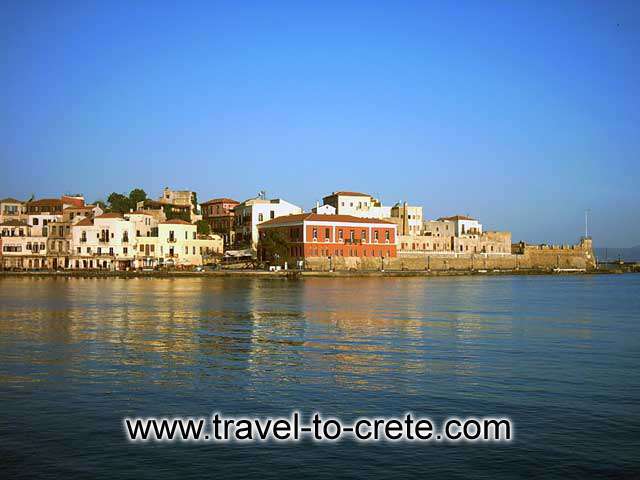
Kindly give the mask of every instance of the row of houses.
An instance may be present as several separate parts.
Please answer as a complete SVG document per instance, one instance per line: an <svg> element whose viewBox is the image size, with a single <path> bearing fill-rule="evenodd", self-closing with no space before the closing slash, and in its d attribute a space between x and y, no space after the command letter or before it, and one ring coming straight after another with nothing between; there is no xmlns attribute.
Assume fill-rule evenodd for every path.
<svg viewBox="0 0 640 480"><path fill-rule="evenodd" d="M83 197L63 197L59 198L41 199L24 202L11 198L0 199L0 267L4 269L90 269L123 270L164 267L179 268L201 265L217 255L223 255L223 241L219 235L199 235L195 224L179 218L168 219L163 211L133 210L127 213L105 213L99 205L85 204Z"/></svg>
<svg viewBox="0 0 640 480"><path fill-rule="evenodd" d="M194 266L210 262L224 253L232 257L237 252L269 262L300 262L312 257L381 257L472 254L502 255L511 253L511 236L509 232L485 231L477 219L462 215L425 220L422 207L400 202L393 205L384 205L372 195L350 191L337 191L326 196L309 211L280 198L268 199L264 193L241 202L225 197L217 198L197 204L195 192L165 189L157 200L143 200L127 213L105 213L99 205L86 205L82 196L64 196L54 199L41 199L24 202L9 198L0 201L0 267L7 268L125 269ZM210 234L198 234L197 223L203 221L209 226Z"/></svg>

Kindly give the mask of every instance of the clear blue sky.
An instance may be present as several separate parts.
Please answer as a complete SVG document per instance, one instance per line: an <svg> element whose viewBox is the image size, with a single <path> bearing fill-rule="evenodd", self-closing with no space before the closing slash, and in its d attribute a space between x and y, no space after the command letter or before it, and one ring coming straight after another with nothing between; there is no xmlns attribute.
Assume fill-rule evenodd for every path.
<svg viewBox="0 0 640 480"><path fill-rule="evenodd" d="M164 186L195 189L201 200L225 195L242 201L262 189L307 208L332 190L347 189L379 194L386 204L400 200L423 205L427 218L462 212L479 217L487 227L512 230L515 239L533 242L574 242L583 232L584 208L592 209L593 234L599 246L640 245L640 1L609 1L340 2L119 2L7 0L0 7L0 89L0 195L22 198L82 191L91 200L140 186L156 198Z"/></svg>

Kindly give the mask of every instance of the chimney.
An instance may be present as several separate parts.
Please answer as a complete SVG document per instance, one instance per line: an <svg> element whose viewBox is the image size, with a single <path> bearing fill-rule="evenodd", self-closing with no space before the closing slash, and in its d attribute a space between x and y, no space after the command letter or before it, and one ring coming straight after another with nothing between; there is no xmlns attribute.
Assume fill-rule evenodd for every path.
<svg viewBox="0 0 640 480"><path fill-rule="evenodd" d="M402 229L403 231L403 235L408 235L409 233L409 228L407 210L407 203L406 200L403 204L403 225Z"/></svg>

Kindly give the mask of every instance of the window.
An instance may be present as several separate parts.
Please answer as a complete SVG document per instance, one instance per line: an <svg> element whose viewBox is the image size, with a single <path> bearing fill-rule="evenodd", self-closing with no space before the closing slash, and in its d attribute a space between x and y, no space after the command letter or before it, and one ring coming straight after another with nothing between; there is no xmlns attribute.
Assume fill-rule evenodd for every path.
<svg viewBox="0 0 640 480"><path fill-rule="evenodd" d="M326 228L325 231L325 241L330 241L330 228Z"/></svg>
<svg viewBox="0 0 640 480"><path fill-rule="evenodd" d="M123 247L123 254L126 255L128 254L128 249L127 247Z"/></svg>
<svg viewBox="0 0 640 480"><path fill-rule="evenodd" d="M312 232L314 242L315 240L316 242L318 238L318 234L317 227L314 227Z"/></svg>
<svg viewBox="0 0 640 480"><path fill-rule="evenodd" d="M367 235L367 231L363 229L361 232L361 238L362 242L366 242Z"/></svg>
<svg viewBox="0 0 640 480"><path fill-rule="evenodd" d="M263 219L263 215L264 214L260 213L258 215L258 221L261 222L262 222L264 218Z"/></svg>
<svg viewBox="0 0 640 480"><path fill-rule="evenodd" d="M196 239L196 231L194 231L192 235L194 240Z"/></svg>
<svg viewBox="0 0 640 480"><path fill-rule="evenodd" d="M338 237L340 242L344 241L343 240L343 231L344 230L340 229L338 231Z"/></svg>
<svg viewBox="0 0 640 480"><path fill-rule="evenodd" d="M385 240L388 244L390 240L390 232L391 231L387 230L385 232Z"/></svg>
<svg viewBox="0 0 640 480"><path fill-rule="evenodd" d="M35 226L39 225L39 219L36 217L35 216L32 220L32 225Z"/></svg>
<svg viewBox="0 0 640 480"><path fill-rule="evenodd" d="M185 246L185 255L188 255L189 251L188 246Z"/></svg>
<svg viewBox="0 0 640 480"><path fill-rule="evenodd" d="M113 247L110 247L109 250L109 255L114 255L114 251Z"/></svg>
<svg viewBox="0 0 640 480"><path fill-rule="evenodd" d="M192 254L195 255L196 253L196 248L194 245L192 248Z"/></svg>
<svg viewBox="0 0 640 480"><path fill-rule="evenodd" d="M98 247L97 250L97 254L100 255L101 255L102 252L101 247ZM92 247L88 247L87 251L90 252L90 248Z"/></svg>
<svg viewBox="0 0 640 480"><path fill-rule="evenodd" d="M376 230L374 233L374 242L377 243L379 239L379 231Z"/></svg>
<svg viewBox="0 0 640 480"><path fill-rule="evenodd" d="M275 217L275 212L276 211L272 210L270 212L270 219L274 219Z"/></svg>
<svg viewBox="0 0 640 480"><path fill-rule="evenodd" d="M188 233L189 232L185 231L185 240L189 239L188 238Z"/></svg>
<svg viewBox="0 0 640 480"><path fill-rule="evenodd" d="M355 240L355 232L356 231L352 230L350 232L350 241L353 243Z"/></svg>

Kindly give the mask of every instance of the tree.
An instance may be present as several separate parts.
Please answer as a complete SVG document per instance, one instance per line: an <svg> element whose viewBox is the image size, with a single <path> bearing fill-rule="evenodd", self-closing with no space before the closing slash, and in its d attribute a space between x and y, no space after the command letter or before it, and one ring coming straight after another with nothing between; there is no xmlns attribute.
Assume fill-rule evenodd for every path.
<svg viewBox="0 0 640 480"><path fill-rule="evenodd" d="M129 198L121 193L113 192L109 195L108 199L110 210L114 212L125 213L129 211L130 207Z"/></svg>
<svg viewBox="0 0 640 480"><path fill-rule="evenodd" d="M129 194L129 199L130 207L134 209L136 208L137 203L143 201L147 199L147 195L146 193L143 189L139 188L134 188L136 189L131 190Z"/></svg>
<svg viewBox="0 0 640 480"><path fill-rule="evenodd" d="M206 220L199 220L196 222L197 228L197 233L201 235L208 235L212 232L210 226Z"/></svg>
<svg viewBox="0 0 640 480"><path fill-rule="evenodd" d="M189 211L175 210L169 205L164 205L163 209L165 216L167 220L176 219L180 219L191 223L191 217Z"/></svg>
<svg viewBox="0 0 640 480"><path fill-rule="evenodd" d="M260 242L259 248L264 252L264 256L263 260L278 264L289 260L289 251L286 240L282 234L278 232L268 231L265 237L259 239L259 244Z"/></svg>

